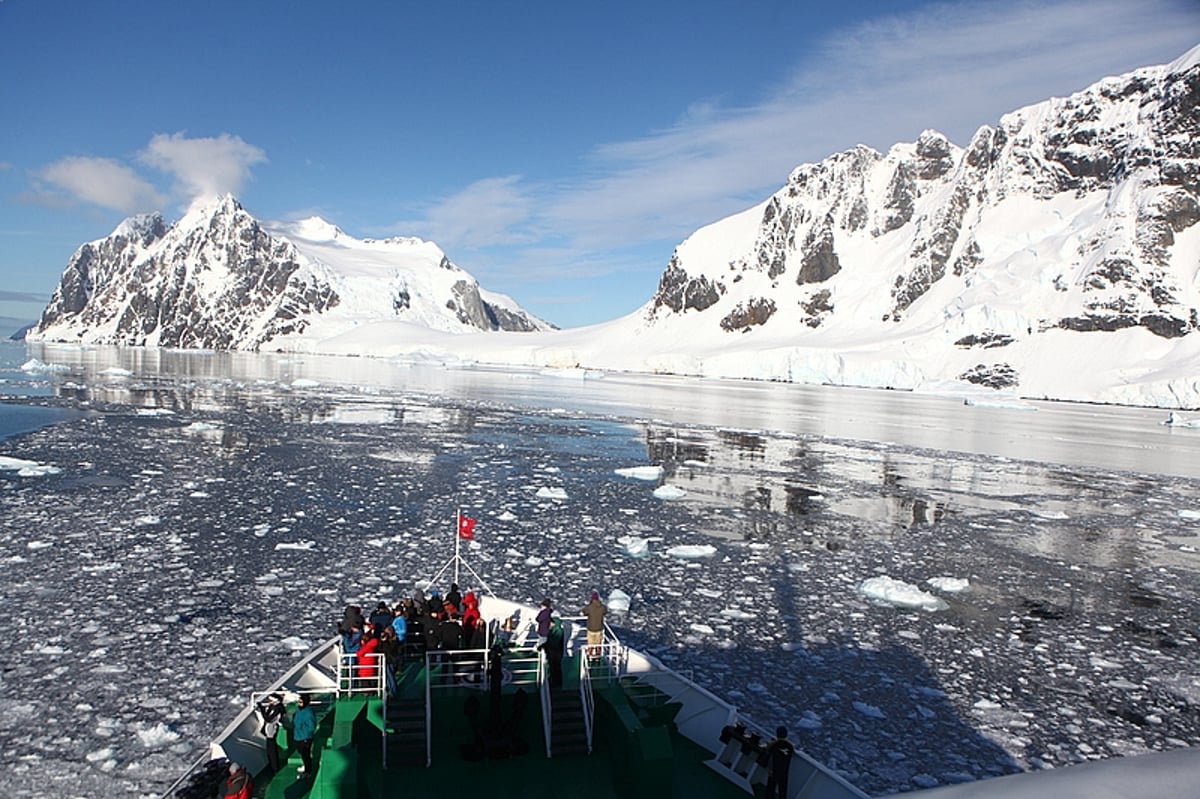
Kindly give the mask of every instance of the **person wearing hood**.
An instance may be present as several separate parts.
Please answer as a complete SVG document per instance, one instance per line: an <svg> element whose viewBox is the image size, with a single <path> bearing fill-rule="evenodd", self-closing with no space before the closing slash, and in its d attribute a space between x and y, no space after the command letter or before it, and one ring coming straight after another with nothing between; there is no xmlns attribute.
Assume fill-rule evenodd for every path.
<svg viewBox="0 0 1200 799"><path fill-rule="evenodd" d="M463 597L457 583L452 583L449 591L445 597L445 602L453 605L454 613L460 613Z"/></svg>
<svg viewBox="0 0 1200 799"><path fill-rule="evenodd" d="M369 687L373 685L378 676L378 660L375 656L378 652L380 642L378 636L369 631L364 637L362 645L357 651L355 655L357 666L357 675L361 687Z"/></svg>
<svg viewBox="0 0 1200 799"><path fill-rule="evenodd" d="M471 642L474 638L474 634L477 626L481 620L481 616L478 606L478 600L473 592L469 591L464 595L462 606L463 608L461 620L463 632L463 638L465 642Z"/></svg>
<svg viewBox="0 0 1200 799"><path fill-rule="evenodd" d="M369 622L376 636L382 632L384 627L390 626L393 618L393 614L385 602L380 601L370 617Z"/></svg>
<svg viewBox="0 0 1200 799"><path fill-rule="evenodd" d="M537 648L540 650L545 646L550 633L552 615L553 611L551 598L547 597L542 600L540 609L535 618L537 627Z"/></svg>
<svg viewBox="0 0 1200 799"><path fill-rule="evenodd" d="M302 757L303 764L299 769L300 773L311 776L314 770L314 763L312 757L313 740L316 732L316 716L311 704L311 698L306 694L302 694L299 699L299 706L294 716L292 733L296 748Z"/></svg>
<svg viewBox="0 0 1200 799"><path fill-rule="evenodd" d="M223 795L224 799L251 799L253 787L251 777L241 764L235 762L230 764L228 777L226 781Z"/></svg>

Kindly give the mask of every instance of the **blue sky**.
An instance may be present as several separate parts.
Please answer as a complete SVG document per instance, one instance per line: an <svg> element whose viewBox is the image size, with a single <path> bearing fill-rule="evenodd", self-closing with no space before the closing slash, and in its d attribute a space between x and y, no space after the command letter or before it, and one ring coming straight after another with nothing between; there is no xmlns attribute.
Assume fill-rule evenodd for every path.
<svg viewBox="0 0 1200 799"><path fill-rule="evenodd" d="M935 127L960 144L1011 109L1083 88L1101 77L1172 60L1200 41L1200 5L1191 0L1093 0L974 2L608 2L230 2L0 0L0 302L0 318L35 320L77 245L106 235L130 213L158 210L175 220L195 196L231 190L260 219L290 219L319 214L356 237L414 235L434 241L487 288L509 294L531 311L568 328L628 314L650 298L675 245L697 228L763 200L782 185L793 167L863 143L881 150Z"/></svg>

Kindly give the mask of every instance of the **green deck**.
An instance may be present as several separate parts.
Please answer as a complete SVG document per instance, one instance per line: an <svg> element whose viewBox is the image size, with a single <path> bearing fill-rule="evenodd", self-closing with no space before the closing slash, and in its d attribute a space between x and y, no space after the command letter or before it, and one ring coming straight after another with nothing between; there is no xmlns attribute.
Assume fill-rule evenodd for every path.
<svg viewBox="0 0 1200 799"><path fill-rule="evenodd" d="M694 799L701 797L747 797L746 793L703 764L712 755L676 732L672 720L675 709L664 703L664 698L629 690L617 684L593 682L596 710L592 752L547 758L538 695L532 691L517 733L529 747L523 754L467 761L460 748L474 739L463 705L471 694L479 699L486 717L489 700L487 692L465 686L435 692L432 715L432 765L425 768L423 746L419 765L394 763L386 771L382 766L383 701L373 697L316 697L320 713L314 752L318 773L310 778L297 772L301 759L293 749L284 749L285 764L277 776L257 775L255 796L270 799L350 799L471 795L533 799L644 797ZM424 695L420 665L411 665L403 676L401 693ZM509 714L516 690L505 688L502 699L503 715ZM568 658L563 671L575 675L577 665ZM577 676L563 687L568 691L578 690Z"/></svg>

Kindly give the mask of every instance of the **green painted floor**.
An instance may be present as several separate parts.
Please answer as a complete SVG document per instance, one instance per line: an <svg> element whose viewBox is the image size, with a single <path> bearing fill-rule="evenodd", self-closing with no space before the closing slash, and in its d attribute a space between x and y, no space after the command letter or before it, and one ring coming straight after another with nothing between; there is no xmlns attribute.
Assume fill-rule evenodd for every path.
<svg viewBox="0 0 1200 799"><path fill-rule="evenodd" d="M469 795L495 799L518 796L522 799L657 799L744 798L749 795L703 764L710 754L673 731L669 714L638 712L619 686L596 685L596 727L591 754L546 758L538 696L531 695L517 734L529 746L525 754L472 762L465 759L460 748L474 737L463 709L468 696L475 695L487 712L487 692L458 687L438 694L433 708L433 766L399 765L382 769L382 742L379 700L326 698L321 707L315 751L318 762L317 775L299 775L300 757L295 751L284 752L289 760L277 776L256 778L255 796L267 799L378 799ZM508 715L514 693L503 695L504 715Z"/></svg>

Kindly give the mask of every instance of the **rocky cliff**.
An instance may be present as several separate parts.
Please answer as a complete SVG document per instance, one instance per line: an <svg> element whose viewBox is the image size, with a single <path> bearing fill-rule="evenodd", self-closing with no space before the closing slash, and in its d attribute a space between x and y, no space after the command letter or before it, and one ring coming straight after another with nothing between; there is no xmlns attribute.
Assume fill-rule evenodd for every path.
<svg viewBox="0 0 1200 799"><path fill-rule="evenodd" d="M126 219L110 236L81 246L73 255L37 327L27 337L32 340L218 349L268 349L307 335L315 325L327 337L370 320L407 321L448 332L550 329L550 325L527 313L506 297L483 291L475 279L452 263L436 246L418 239L356 240L318 218L271 229L245 211L234 198L227 196L193 210L172 226L157 214Z"/></svg>

